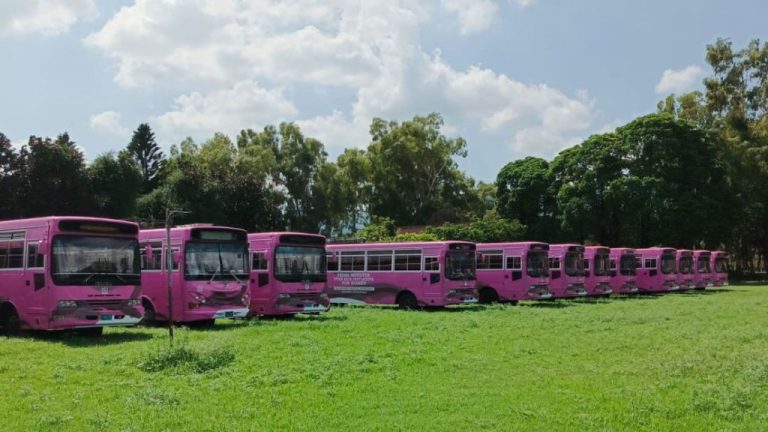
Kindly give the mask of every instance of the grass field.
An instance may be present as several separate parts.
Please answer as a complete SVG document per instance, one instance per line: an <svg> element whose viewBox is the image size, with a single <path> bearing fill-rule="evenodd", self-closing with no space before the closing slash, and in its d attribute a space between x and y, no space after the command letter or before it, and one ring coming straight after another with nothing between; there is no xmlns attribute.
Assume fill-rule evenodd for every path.
<svg viewBox="0 0 768 432"><path fill-rule="evenodd" d="M389 308L339 308L319 317L217 324L214 330L179 331L176 345L199 354L185 366L168 367L165 329L108 329L102 338L61 337L0 339L0 431L69 430L75 431L256 430L574 430L583 431L606 430L765 430L768 425L768 286L733 286L725 290L651 297L463 308L435 312L401 311Z"/></svg>

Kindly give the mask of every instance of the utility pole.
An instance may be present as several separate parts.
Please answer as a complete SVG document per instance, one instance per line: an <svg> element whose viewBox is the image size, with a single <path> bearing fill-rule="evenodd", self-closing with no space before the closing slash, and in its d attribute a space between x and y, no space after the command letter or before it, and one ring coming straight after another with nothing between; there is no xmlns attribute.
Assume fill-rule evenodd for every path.
<svg viewBox="0 0 768 432"><path fill-rule="evenodd" d="M190 212L179 210L174 210L167 206L166 211L165 227L166 231L166 249L165 247L166 259L167 287L168 307L168 326L169 342L171 347L173 346L174 336L173 302L172 285L173 255L171 247L171 233L172 219L174 214L184 214Z"/></svg>

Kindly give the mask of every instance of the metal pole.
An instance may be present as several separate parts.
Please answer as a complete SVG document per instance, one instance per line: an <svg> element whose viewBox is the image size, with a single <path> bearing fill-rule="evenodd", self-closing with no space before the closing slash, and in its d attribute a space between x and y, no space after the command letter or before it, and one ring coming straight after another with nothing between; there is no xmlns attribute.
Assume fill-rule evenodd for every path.
<svg viewBox="0 0 768 432"><path fill-rule="evenodd" d="M166 211L166 221L165 225L166 231L166 261L167 283L168 307L168 329L170 345L173 346L174 334L173 309L172 302L173 302L172 287L172 270L173 266L171 244L171 223L173 212L172 210L167 208Z"/></svg>

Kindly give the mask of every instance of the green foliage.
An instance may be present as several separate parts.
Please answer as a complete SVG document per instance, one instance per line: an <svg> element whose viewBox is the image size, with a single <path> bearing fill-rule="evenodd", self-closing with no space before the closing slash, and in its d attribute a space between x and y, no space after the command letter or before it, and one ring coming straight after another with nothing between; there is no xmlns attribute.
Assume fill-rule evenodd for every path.
<svg viewBox="0 0 768 432"><path fill-rule="evenodd" d="M550 188L552 180L548 162L540 158L532 157L527 157L523 159L511 162L504 166L497 176L496 185L497 212L505 218L517 220L527 226L526 236L531 239L543 239L549 237L557 228L553 223L555 208L555 199Z"/></svg>
<svg viewBox="0 0 768 432"><path fill-rule="evenodd" d="M19 171L21 162L18 154L13 147L11 142L4 134L0 133L0 190L4 191L0 195L0 219L8 219L16 217L20 214L20 204L19 200L20 196L22 179Z"/></svg>
<svg viewBox="0 0 768 432"><path fill-rule="evenodd" d="M99 156L87 167L88 184L91 189L90 195L94 203L94 215L117 218L128 218L134 215L137 199L142 191L143 183L142 174L138 165L127 152L123 151L115 157L114 153L107 153Z"/></svg>
<svg viewBox="0 0 768 432"><path fill-rule="evenodd" d="M396 233L396 229L394 221L392 219L385 217L381 217L375 219L369 224L356 233L356 237L366 242L392 241Z"/></svg>
<svg viewBox="0 0 768 432"><path fill-rule="evenodd" d="M155 139L155 135L148 124L142 122L134 132L131 140L127 147L127 150L131 157L138 163L141 173L143 181L143 188L145 192L151 191L158 185L160 173L164 163L164 156Z"/></svg>
<svg viewBox="0 0 768 432"><path fill-rule="evenodd" d="M135 365L146 357L147 347L165 342L165 328L108 329L96 340L1 338L0 412L13 414L3 417L2 431L211 431L226 427L231 430L379 430L670 431L759 431L765 429L768 400L768 331L768 286L732 286L726 291L586 301L524 302L518 306L470 306L431 312L405 312L390 308L336 308L320 316L298 316L293 319L217 323L216 330L188 332L189 344L197 351L209 346L225 347L236 359L204 374L176 368L147 373Z"/></svg>
<svg viewBox="0 0 768 432"><path fill-rule="evenodd" d="M370 160L370 182L374 193L369 196L371 214L391 218L398 226L419 225L449 221L463 220L482 206L474 187L474 182L458 170L454 157L467 157L466 142L461 138L447 138L441 132L443 121L439 114L433 113L425 117L415 117L411 120L400 123L377 118L373 120L370 129L372 140L367 153Z"/></svg>
<svg viewBox="0 0 768 432"><path fill-rule="evenodd" d="M192 348L187 343L183 342L172 347L163 345L145 353L143 359L137 363L137 367L146 372L158 372L167 371L179 373L203 373L229 365L235 360L235 354L231 349L221 346L210 346L203 348Z"/></svg>
<svg viewBox="0 0 768 432"><path fill-rule="evenodd" d="M482 219L475 219L469 223L463 224L457 224L447 223L439 226L427 227L426 232L433 235L437 238L443 240L463 240L475 242L495 242L516 241L523 240L526 227L516 220L510 220L499 217L499 215L492 211L488 211Z"/></svg>

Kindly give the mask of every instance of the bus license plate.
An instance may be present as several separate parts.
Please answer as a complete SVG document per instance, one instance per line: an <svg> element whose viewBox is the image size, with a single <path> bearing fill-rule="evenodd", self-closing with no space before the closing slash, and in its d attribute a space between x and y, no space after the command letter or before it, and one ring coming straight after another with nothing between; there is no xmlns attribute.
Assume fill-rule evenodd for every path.
<svg viewBox="0 0 768 432"><path fill-rule="evenodd" d="M101 315L101 320L104 321L112 320L113 316L111 315Z"/></svg>
<svg viewBox="0 0 768 432"><path fill-rule="evenodd" d="M225 313L225 317L232 317L234 316L234 312L232 311L226 311Z"/></svg>

